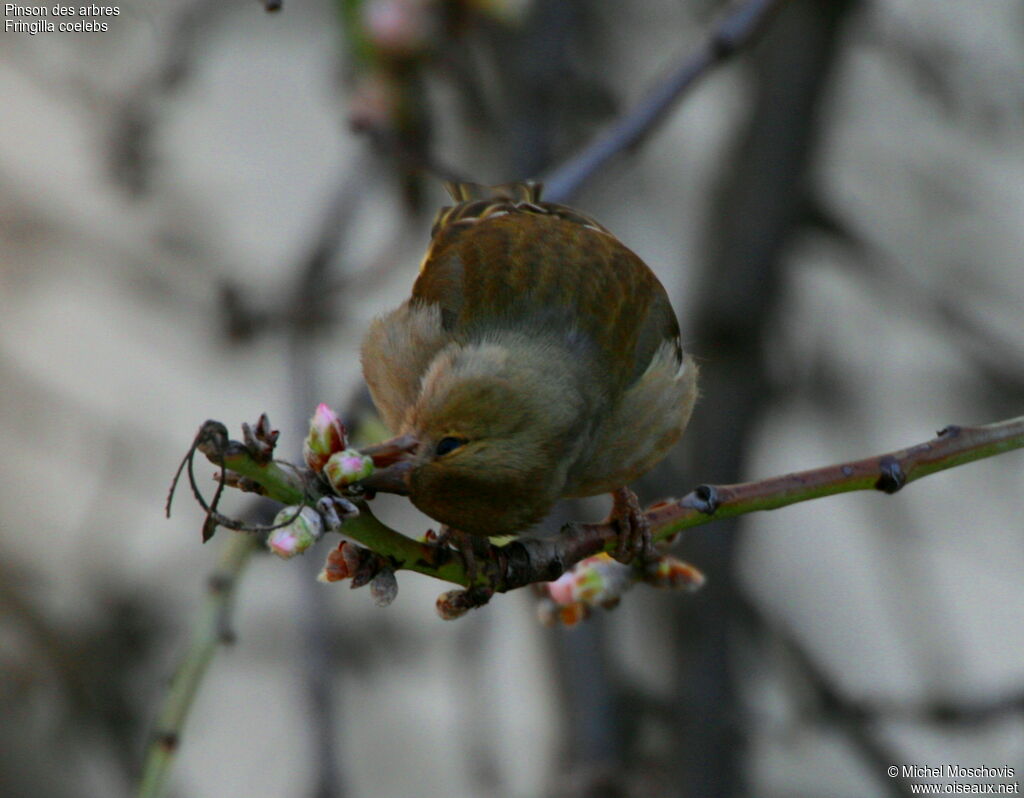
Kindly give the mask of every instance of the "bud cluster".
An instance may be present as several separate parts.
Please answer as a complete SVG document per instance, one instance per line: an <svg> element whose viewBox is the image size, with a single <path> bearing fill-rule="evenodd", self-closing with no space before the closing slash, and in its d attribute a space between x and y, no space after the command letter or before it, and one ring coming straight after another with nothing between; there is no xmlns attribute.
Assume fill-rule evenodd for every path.
<svg viewBox="0 0 1024 798"><path fill-rule="evenodd" d="M328 405L320 403L310 421L309 431L303 445L303 456L308 467L315 472L322 475L336 491L341 492L343 488L374 473L374 465L371 458L354 449L348 448L347 430L340 419Z"/></svg>
<svg viewBox="0 0 1024 798"><path fill-rule="evenodd" d="M613 608L619 603L623 594L639 581L655 587L696 592L704 583L705 579L702 573L693 566L669 555L664 555L649 563L641 565L626 565L618 562L606 552L582 560L556 580L538 585L538 591L541 596L538 613L541 622L549 626L558 624L572 626L587 618L594 607Z"/></svg>
<svg viewBox="0 0 1024 798"><path fill-rule="evenodd" d="M317 577L319 581L328 583L351 579L351 588L361 587L369 583L371 595L376 606L385 607L391 604L397 596L398 585L393 568L381 555L347 540L342 540L336 548L329 552L323 569Z"/></svg>

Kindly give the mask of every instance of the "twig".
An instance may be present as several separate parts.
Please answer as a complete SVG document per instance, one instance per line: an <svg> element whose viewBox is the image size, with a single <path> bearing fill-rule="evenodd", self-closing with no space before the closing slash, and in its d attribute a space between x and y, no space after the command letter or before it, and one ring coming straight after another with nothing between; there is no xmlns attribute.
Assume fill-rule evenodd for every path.
<svg viewBox="0 0 1024 798"><path fill-rule="evenodd" d="M196 51L223 5L212 0L189 0L182 4L176 4L176 10L158 39L161 44L160 50L151 62L153 66L132 86L118 95L108 116L111 122L107 137L107 159L112 179L121 188L133 196L140 196L151 188L153 172L158 160L155 156L154 143L160 111L167 108L167 95L182 89L197 62Z"/></svg>
<svg viewBox="0 0 1024 798"><path fill-rule="evenodd" d="M748 0L734 6L711 31L701 49L685 58L681 64L659 83L641 103L577 154L543 178L546 200L558 203L566 202L578 192L587 180L616 155L639 144L655 128L687 90L693 86L716 65L726 60L750 42L763 27L771 13L787 0Z"/></svg>
<svg viewBox="0 0 1024 798"><path fill-rule="evenodd" d="M168 692L163 701L158 714L152 739L148 746L138 798L156 798L163 794L170 768L179 747L183 725L203 677L219 643L232 640L228 623L235 587L252 554L261 543L257 537L245 535L235 535L225 544L217 567L208 580L208 594L198 622L193 627L192 638L187 652L174 675Z"/></svg>
<svg viewBox="0 0 1024 798"><path fill-rule="evenodd" d="M645 511L655 540L666 540L690 527L761 510L769 510L830 495L859 490L877 490L893 494L908 483L936 472L1024 447L1024 416L988 425L971 427L950 426L940 431L935 439L909 448L859 460L751 482L729 485L700 485L682 499L658 502ZM478 575L472 586L460 556L454 551L411 539L380 522L362 501L359 516L346 522L341 531L393 562L394 569L408 569L459 585L483 587L502 593L536 582L553 580L578 561L603 551L612 551L617 543L618 528L611 524L568 524L553 538L523 538L500 548L492 547L489 558L478 564ZM285 470L274 462L262 464L254 460L242 444L231 441L221 453L206 448L202 452L215 463L263 485L268 496L290 505L323 497L324 486L311 479L305 479L300 469ZM206 422L221 428L205 436L212 440L227 440L220 422Z"/></svg>
<svg viewBox="0 0 1024 798"><path fill-rule="evenodd" d="M830 208L817 205L810 208L810 221L848 252L849 258L839 260L840 265L849 263L851 272L884 299L894 300L917 315L923 323L929 323L943 330L945 341L963 351L971 363L990 384L1014 398L1024 394L1024 365L1019 344L1002 335L971 312L962 295L954 301L941 290L937 290L899 259L874 242L862 231L853 229Z"/></svg>

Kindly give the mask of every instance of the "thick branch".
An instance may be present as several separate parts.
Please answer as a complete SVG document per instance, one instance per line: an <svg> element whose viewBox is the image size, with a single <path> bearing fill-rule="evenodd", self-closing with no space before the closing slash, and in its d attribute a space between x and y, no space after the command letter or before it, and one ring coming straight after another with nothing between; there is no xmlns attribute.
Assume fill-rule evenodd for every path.
<svg viewBox="0 0 1024 798"><path fill-rule="evenodd" d="M857 490L879 490L892 494L908 483L930 474L1024 447L1024 416L990 425L971 427L946 427L935 439L909 448L859 460L751 482L722 486L701 485L682 499L658 502L645 511L656 540L664 541L690 527L761 510L769 510L830 495ZM477 586L504 592L535 582L552 580L585 557L616 548L618 527L606 524L567 524L558 535L549 538L521 539L503 547L492 547L490 557L478 566ZM464 563L455 551L412 539L382 524L361 501L359 517L347 521L341 531L391 561L396 569L412 570L463 586L470 586ZM286 470L275 463L259 464L242 444L231 441L219 453L206 444L199 449L213 462L236 472L260 484L268 496L289 504L313 503L325 494L326 488L303 469ZM223 430L219 422L206 422L199 438L226 440L226 436L204 434L213 424Z"/></svg>
<svg viewBox="0 0 1024 798"><path fill-rule="evenodd" d="M786 0L748 0L734 6L710 32L702 47L695 53L688 56L665 78L634 109L595 139L581 151L541 180L545 186L545 199L551 202L566 202L602 167L621 152L636 147L661 122L679 99L716 65L726 60L749 43L763 27L770 13Z"/></svg>

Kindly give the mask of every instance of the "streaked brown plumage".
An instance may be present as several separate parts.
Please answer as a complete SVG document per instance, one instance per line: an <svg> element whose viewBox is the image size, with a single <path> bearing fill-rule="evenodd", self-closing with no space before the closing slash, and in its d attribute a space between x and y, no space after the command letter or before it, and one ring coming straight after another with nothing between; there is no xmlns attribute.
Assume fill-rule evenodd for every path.
<svg viewBox="0 0 1024 798"><path fill-rule="evenodd" d="M542 518L558 498L615 492L659 462L684 431L696 396L696 366L681 350L678 325L663 287L645 264L598 223L568 208L540 202L535 184L498 187L479 200L471 195L480 188L461 184L450 188L458 204L440 211L411 299L373 324L362 345L363 370L376 405L393 432L412 435L419 443L405 468L410 498L426 514L462 532L478 535L518 533Z"/></svg>

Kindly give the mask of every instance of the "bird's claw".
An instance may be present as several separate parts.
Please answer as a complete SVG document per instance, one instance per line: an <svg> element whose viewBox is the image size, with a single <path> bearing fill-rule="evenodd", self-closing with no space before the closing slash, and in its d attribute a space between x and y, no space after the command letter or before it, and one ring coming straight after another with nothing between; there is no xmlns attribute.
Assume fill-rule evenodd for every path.
<svg viewBox="0 0 1024 798"><path fill-rule="evenodd" d="M480 538L453 528L447 525L442 525L434 543L439 547L444 548L450 543L462 558L466 570L467 580L471 585L476 581L479 574L479 568L477 555L486 553L477 549L478 545L482 542Z"/></svg>
<svg viewBox="0 0 1024 798"><path fill-rule="evenodd" d="M625 486L612 492L613 506L606 523L614 523L618 529L618 544L612 555L616 560L624 564L630 564L638 558L645 564L657 560L659 556L654 546L649 522L640 505L635 493Z"/></svg>

